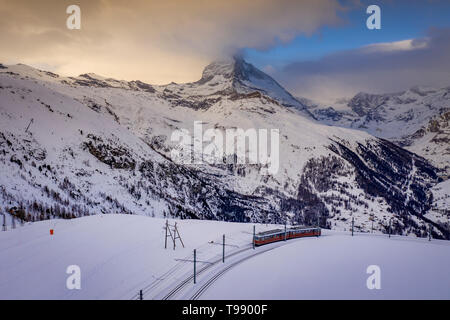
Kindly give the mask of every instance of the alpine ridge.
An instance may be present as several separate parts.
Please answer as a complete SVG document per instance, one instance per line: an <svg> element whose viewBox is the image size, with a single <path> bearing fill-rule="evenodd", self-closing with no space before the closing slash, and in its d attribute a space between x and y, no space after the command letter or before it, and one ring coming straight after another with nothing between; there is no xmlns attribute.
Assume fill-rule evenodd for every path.
<svg viewBox="0 0 450 320"><path fill-rule="evenodd" d="M11 220L12 215L28 221L98 214L123 213L187 218L319 225L326 228L348 231L352 218L359 231L387 232L390 223L395 233L408 235L425 236L430 225L434 237L449 238L448 213L434 210L435 188L443 179L438 169L425 159L389 141L359 130L321 124L314 119L301 100L294 97L269 76L241 59L215 62L206 67L200 81L184 84L152 85L137 81L122 81L86 73L78 77L64 77L23 65L3 66L0 73L0 166L3 173L0 179L0 206ZM280 168L276 174L262 175L263 166L238 164L227 158L222 164L180 165L171 160L171 151L177 144L170 139L174 130L184 129L191 130L195 121L201 121L205 128L280 129Z"/></svg>

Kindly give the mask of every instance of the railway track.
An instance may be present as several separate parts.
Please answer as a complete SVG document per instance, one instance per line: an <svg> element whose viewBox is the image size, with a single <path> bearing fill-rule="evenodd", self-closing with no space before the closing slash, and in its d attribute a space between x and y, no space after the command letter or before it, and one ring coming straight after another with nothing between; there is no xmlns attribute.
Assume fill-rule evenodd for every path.
<svg viewBox="0 0 450 320"><path fill-rule="evenodd" d="M168 300L172 298L192 281L194 276L192 275L185 279L181 282L162 298L162 300ZM197 276L214 266L218 264L216 263L222 262L222 258L220 258L203 267L197 272ZM252 249L252 245L248 245L248 246L240 250L238 250L226 256L226 258L229 258L236 255L241 253Z"/></svg>
<svg viewBox="0 0 450 320"><path fill-rule="evenodd" d="M190 299L191 300L197 300L208 288L224 274L231 269L241 263L254 257L272 250L279 247L280 246L276 246L276 247L269 248L264 250L265 251L259 251L251 255L247 256L232 263L227 266L223 269L221 270L212 277L198 289L195 293Z"/></svg>
<svg viewBox="0 0 450 320"><path fill-rule="evenodd" d="M284 241L281 242L277 241L277 245L270 247L267 249L261 249L254 253L240 259L227 265L222 269L218 267L219 271L215 274L205 283L201 286L191 298L193 300L198 299L205 290L226 272L235 266L253 257L284 245ZM154 295L157 299L168 300L175 298L177 294L181 292L187 285L193 282L194 276L192 273L174 287L167 293L165 293L167 289L163 290L158 294ZM180 262L163 274L162 279L157 279L143 289L143 294L150 293L159 286L163 284L163 280L170 275L175 273L185 265L184 262ZM211 269L218 264L222 262L222 257L219 257L215 260L206 262L209 264L203 266L197 271L196 276L200 275ZM254 245L248 244L242 249L232 252L226 256L227 259L252 249ZM138 295L134 295L132 299L137 299ZM295 237L294 239L301 238L299 237ZM162 298L158 298L163 294ZM290 232L294 232L291 229Z"/></svg>

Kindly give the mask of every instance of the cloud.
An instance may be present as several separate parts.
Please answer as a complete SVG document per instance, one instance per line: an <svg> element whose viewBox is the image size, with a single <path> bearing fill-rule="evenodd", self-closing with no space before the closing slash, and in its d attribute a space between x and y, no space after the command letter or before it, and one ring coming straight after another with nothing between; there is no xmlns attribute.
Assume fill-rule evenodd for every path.
<svg viewBox="0 0 450 320"><path fill-rule="evenodd" d="M272 74L297 95L328 102L340 97L351 96L361 91L372 93L381 93L401 91L417 85L423 85L439 87L450 86L450 29L429 29L427 36L423 38L396 42L375 44L352 50L332 54L315 61L294 62Z"/></svg>
<svg viewBox="0 0 450 320"><path fill-rule="evenodd" d="M337 25L343 22L338 15L346 9L336 0L229 0L225 1L203 0L76 0L14 0L0 0L0 42L2 46L0 61L4 63L21 62L37 66L41 65L52 66L53 71L69 75L76 75L86 72L94 72L117 78L128 79L138 79L153 83L178 82L197 80L204 65L214 58L226 55L245 47L262 49L288 42L299 34L311 34L324 25ZM67 18L66 7L75 3L81 7L82 29L78 31L69 30L65 27Z"/></svg>
<svg viewBox="0 0 450 320"><path fill-rule="evenodd" d="M416 41L413 39L408 39L410 40L405 40L393 42L381 43L372 44L365 46L359 50L362 53L380 53L391 52L406 51L415 50L419 49L426 48L428 44L427 41Z"/></svg>

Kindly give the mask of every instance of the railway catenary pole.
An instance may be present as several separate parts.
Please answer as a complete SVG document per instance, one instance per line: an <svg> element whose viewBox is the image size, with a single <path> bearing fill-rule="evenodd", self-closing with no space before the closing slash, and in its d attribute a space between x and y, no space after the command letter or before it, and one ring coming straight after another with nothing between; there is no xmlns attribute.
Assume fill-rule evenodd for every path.
<svg viewBox="0 0 450 320"><path fill-rule="evenodd" d="M27 133L30 126L34 121L34 119L31 119L25 131L25 133Z"/></svg>
<svg viewBox="0 0 450 320"><path fill-rule="evenodd" d="M139 295L139 300L143 300L143 290L140 290Z"/></svg>
<svg viewBox="0 0 450 320"><path fill-rule="evenodd" d="M285 224L284 228L285 226L284 231L284 241L287 241L287 227L285 222Z"/></svg>
<svg viewBox="0 0 450 320"><path fill-rule="evenodd" d="M173 250L177 249L176 248L176 221L174 227L173 242Z"/></svg>
<svg viewBox="0 0 450 320"><path fill-rule="evenodd" d="M168 220L166 220L165 235L165 249L167 249L167 240L168 234L167 236L168 228Z"/></svg>
<svg viewBox="0 0 450 320"><path fill-rule="evenodd" d="M222 260L224 264L225 262L225 234L223 234L223 258Z"/></svg>
<svg viewBox="0 0 450 320"><path fill-rule="evenodd" d="M2 224L3 231L7 231L6 220L6 216L7 215L3 214L3 226Z"/></svg>
<svg viewBox="0 0 450 320"><path fill-rule="evenodd" d="M176 239L179 239L184 249L184 244L181 237L179 232L178 229L177 224L175 221L174 230L173 238L174 244L174 248L175 250L175 245Z"/></svg>
<svg viewBox="0 0 450 320"><path fill-rule="evenodd" d="M432 233L432 227L430 223L429 225L429 241L431 241Z"/></svg>
<svg viewBox="0 0 450 320"><path fill-rule="evenodd" d="M393 219L390 219L389 222L389 239L391 236L391 220Z"/></svg>
<svg viewBox="0 0 450 320"><path fill-rule="evenodd" d="M255 243L256 231L256 227L254 224L253 229L253 249L255 249Z"/></svg>
<svg viewBox="0 0 450 320"><path fill-rule="evenodd" d="M194 284L196 284L196 249L194 249L194 279L193 277L194 281Z"/></svg>
<svg viewBox="0 0 450 320"><path fill-rule="evenodd" d="M354 234L354 217L352 217L352 227L351 231L352 233L352 237Z"/></svg>

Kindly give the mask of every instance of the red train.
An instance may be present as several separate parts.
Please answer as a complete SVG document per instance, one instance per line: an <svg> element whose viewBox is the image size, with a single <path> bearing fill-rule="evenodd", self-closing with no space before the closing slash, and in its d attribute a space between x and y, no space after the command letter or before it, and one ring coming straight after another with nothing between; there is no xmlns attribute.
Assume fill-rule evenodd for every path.
<svg viewBox="0 0 450 320"><path fill-rule="evenodd" d="M317 236L315 237L321 236L321 228L317 227L312 227L299 226L290 228L286 229L286 231L281 229L272 230L256 234L254 238L254 242L255 246L259 246L274 242L287 240L296 238Z"/></svg>

